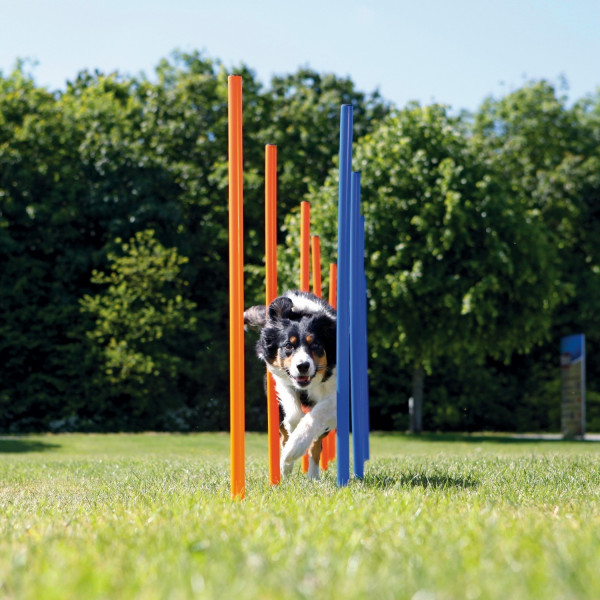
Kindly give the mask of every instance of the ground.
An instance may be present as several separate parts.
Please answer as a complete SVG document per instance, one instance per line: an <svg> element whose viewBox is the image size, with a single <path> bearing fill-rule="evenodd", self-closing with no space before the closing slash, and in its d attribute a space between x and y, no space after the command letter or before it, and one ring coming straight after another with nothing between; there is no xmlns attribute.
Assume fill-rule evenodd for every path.
<svg viewBox="0 0 600 600"><path fill-rule="evenodd" d="M466 598L600 598L598 535L600 528L600 444L594 441L564 442L559 440L480 435L372 435L371 455L364 478L338 490L335 481L335 463L319 483L309 482L298 473L277 488L268 485L265 435L247 434L246 500L232 502L229 487L228 434L162 435L62 435L3 437L0 442L0 598L120 598L279 598L387 598L420 600Z"/></svg>

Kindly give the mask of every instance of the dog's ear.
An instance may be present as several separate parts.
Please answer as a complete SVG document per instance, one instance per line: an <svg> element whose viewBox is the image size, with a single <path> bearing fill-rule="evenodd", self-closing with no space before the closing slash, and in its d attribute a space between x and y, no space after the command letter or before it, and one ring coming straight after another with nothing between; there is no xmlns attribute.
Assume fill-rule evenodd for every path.
<svg viewBox="0 0 600 600"><path fill-rule="evenodd" d="M326 314L322 314L314 317L312 322L312 326L318 331L321 336L332 339L336 339L336 319Z"/></svg>
<svg viewBox="0 0 600 600"><path fill-rule="evenodd" d="M277 355L279 343L279 337L282 330L276 326L270 326L270 321L261 331L259 339L256 345L256 349L257 355L260 359L270 363L273 363Z"/></svg>
<svg viewBox="0 0 600 600"><path fill-rule="evenodd" d="M266 319L266 306L254 306L247 309L244 313L244 324L246 331L248 328L261 329L265 325Z"/></svg>
<svg viewBox="0 0 600 600"><path fill-rule="evenodd" d="M273 322L288 318L292 315L293 301L289 298L284 296L280 296L271 303L268 308L268 321Z"/></svg>
<svg viewBox="0 0 600 600"><path fill-rule="evenodd" d="M335 363L336 361L336 320L326 313L313 318L311 326L317 332L319 337L322 342L328 357L328 362Z"/></svg>

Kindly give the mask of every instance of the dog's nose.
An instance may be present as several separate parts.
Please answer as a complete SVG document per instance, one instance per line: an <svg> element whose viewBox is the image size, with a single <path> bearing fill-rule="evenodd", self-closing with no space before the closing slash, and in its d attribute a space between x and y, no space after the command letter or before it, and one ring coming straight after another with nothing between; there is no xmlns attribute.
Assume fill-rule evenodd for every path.
<svg viewBox="0 0 600 600"><path fill-rule="evenodd" d="M305 374L309 371L310 363L308 362L297 363L297 368L299 373L301 374Z"/></svg>

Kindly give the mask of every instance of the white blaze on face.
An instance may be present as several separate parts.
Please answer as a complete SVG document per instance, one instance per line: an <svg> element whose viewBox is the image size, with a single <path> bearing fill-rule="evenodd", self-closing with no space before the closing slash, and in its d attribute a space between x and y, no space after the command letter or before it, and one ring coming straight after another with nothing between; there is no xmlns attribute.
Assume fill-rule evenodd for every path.
<svg viewBox="0 0 600 600"><path fill-rule="evenodd" d="M295 377L307 377L312 378L316 371L315 363L311 355L306 352L303 348L299 348L293 355L290 372ZM308 370L303 372L299 372L298 365L307 364L309 365Z"/></svg>

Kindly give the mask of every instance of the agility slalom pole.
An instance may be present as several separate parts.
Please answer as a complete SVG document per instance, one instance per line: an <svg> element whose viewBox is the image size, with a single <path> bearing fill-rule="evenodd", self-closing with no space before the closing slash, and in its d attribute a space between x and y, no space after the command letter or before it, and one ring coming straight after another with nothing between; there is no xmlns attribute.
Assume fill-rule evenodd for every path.
<svg viewBox="0 0 600 600"><path fill-rule="evenodd" d="M265 145L265 277L266 307L277 297L277 145ZM267 402L268 436L269 476L271 485L278 485L281 479L280 470L279 410L274 381L271 374L267 369Z"/></svg>
<svg viewBox="0 0 600 600"><path fill-rule="evenodd" d="M310 203L306 201L301 201L301 236L300 259L300 290L306 292L310 292ZM302 458L301 464L302 472L307 473L309 466L309 457L307 452Z"/></svg>
<svg viewBox="0 0 600 600"><path fill-rule="evenodd" d="M243 154L242 131L242 78L236 74L228 77L228 142L229 164L229 309L230 331L230 444L231 466L231 494L233 499L243 499L245 495L245 380L244 353L244 325L243 224Z"/></svg>
<svg viewBox="0 0 600 600"><path fill-rule="evenodd" d="M365 461L370 459L370 441L369 437L370 427L369 400L368 357L368 338L367 315L368 308L367 303L367 286L364 260L365 252L365 217L360 214L359 237L358 245L361 249L362 255L362 259L359 264L361 268L361 276L359 282L359 291L358 298L360 303L359 308L359 312L363 316L361 337L365 341L361 346L361 358L362 364L360 366L363 377L362 383L363 387L363 396L365 400L363 403L363 418L364 422L363 433L364 439L363 452Z"/></svg>
<svg viewBox="0 0 600 600"><path fill-rule="evenodd" d="M328 302L332 308L337 309L337 263L330 263L329 268L329 279Z"/></svg>
<svg viewBox="0 0 600 600"><path fill-rule="evenodd" d="M311 238L312 271L313 279L313 293L320 298L322 297L322 282L320 258L320 237L314 234Z"/></svg>
<svg viewBox="0 0 600 600"><path fill-rule="evenodd" d="M337 309L337 263L330 263L329 268L329 282L328 301L332 308ZM331 430L327 437L327 462L330 462L336 458L336 430Z"/></svg>
<svg viewBox="0 0 600 600"><path fill-rule="evenodd" d="M363 292L364 270L364 249L361 245L361 238L364 245L364 236L360 236L360 228L363 223L360 213L360 194L361 178L359 172L353 172L351 180L350 242L351 249L350 262L350 335L351 409L354 473L356 477L364 478L364 463L366 459L365 438L368 438L367 424L365 418L365 407L368 403L363 357L366 346L365 328L363 324L366 317L365 304L361 297Z"/></svg>
<svg viewBox="0 0 600 600"><path fill-rule="evenodd" d="M312 275L312 282L313 293L320 298L322 297L322 281L321 264L320 237L314 234L311 238ZM321 470L327 470L330 458L329 443L329 434L321 439L321 450L319 463Z"/></svg>
<svg viewBox="0 0 600 600"><path fill-rule="evenodd" d="M349 317L349 256L350 252L349 221L352 150L353 105L342 105L340 117L339 178L338 201L338 242L337 319L336 339L337 349L337 367L336 371L337 385L337 480L338 486L346 486L349 481L349 418L350 396Z"/></svg>
<svg viewBox="0 0 600 600"><path fill-rule="evenodd" d="M310 203L306 201L301 201L301 237L300 260L300 290L306 292L310 292Z"/></svg>

